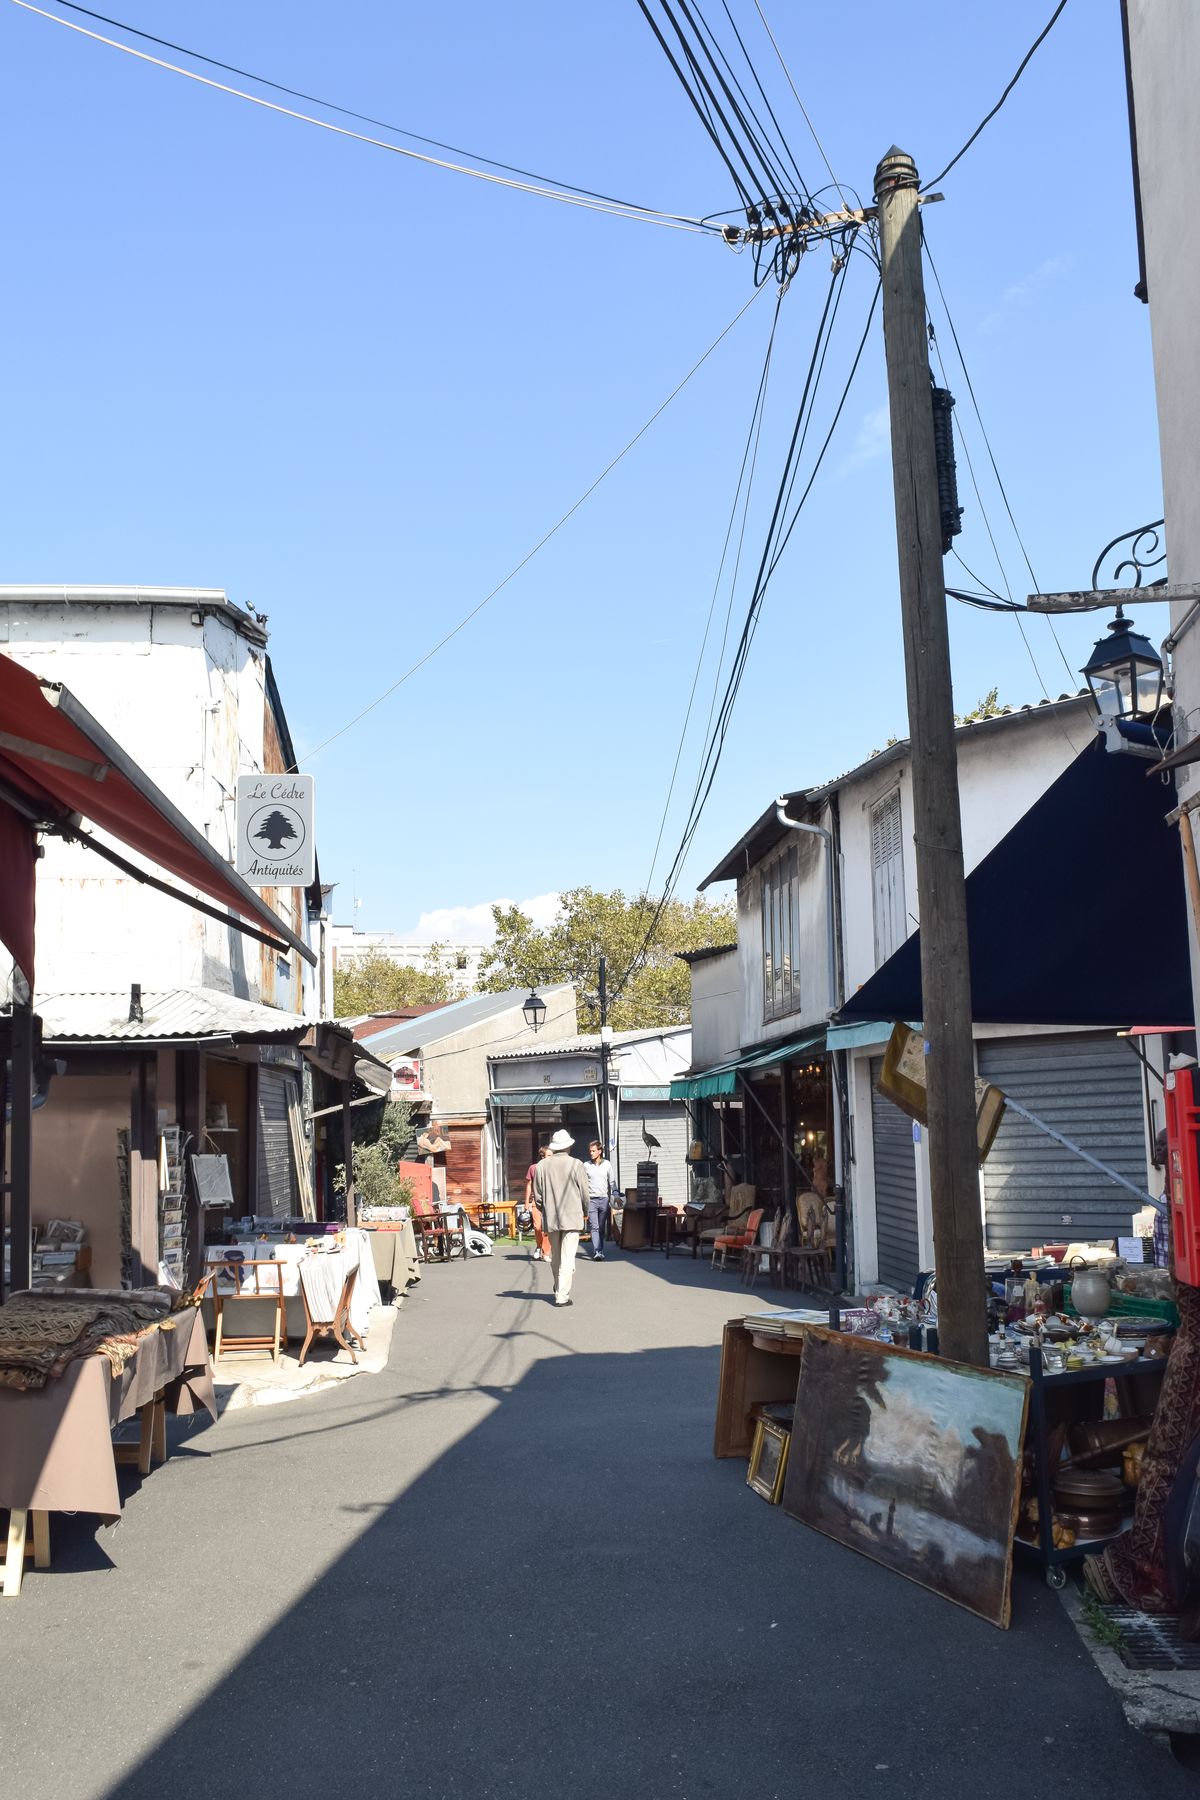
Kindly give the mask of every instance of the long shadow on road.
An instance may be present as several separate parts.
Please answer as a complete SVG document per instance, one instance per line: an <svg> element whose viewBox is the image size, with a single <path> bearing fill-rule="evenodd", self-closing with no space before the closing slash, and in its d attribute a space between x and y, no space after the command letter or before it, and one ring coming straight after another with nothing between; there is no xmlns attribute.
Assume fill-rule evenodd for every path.
<svg viewBox="0 0 1200 1800"><path fill-rule="evenodd" d="M710 1347L549 1356L490 1392L493 1409L392 1499L355 1491L355 1438L378 1408L344 1431L345 1485L329 1505L367 1521L361 1535L109 1794L111 1800L204 1800L233 1791L266 1800L381 1792L485 1800L632 1795L765 1800L778 1795L958 1795L989 1780L1005 1786L1036 1771L1036 1788L1061 1800L1102 1792L1133 1800L1193 1792L1187 1775L1128 1729L1055 1598L1032 1580L1019 1583L1011 1633L995 1629L792 1522L748 1492L742 1463L717 1463L710 1454L716 1355ZM253 1591L254 1569L238 1563L236 1518L226 1518L212 1577L243 1598ZM315 1549L293 1534L284 1493L279 1496L278 1555L303 1558ZM394 1401L399 1449L405 1418L438 1392L430 1383ZM529 1306L516 1330L539 1330L541 1306Z"/></svg>

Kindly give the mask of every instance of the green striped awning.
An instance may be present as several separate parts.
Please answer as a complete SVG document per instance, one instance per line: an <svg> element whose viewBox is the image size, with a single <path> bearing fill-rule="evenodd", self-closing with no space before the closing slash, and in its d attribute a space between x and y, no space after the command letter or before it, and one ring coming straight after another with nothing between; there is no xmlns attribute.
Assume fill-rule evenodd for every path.
<svg viewBox="0 0 1200 1800"><path fill-rule="evenodd" d="M671 1087L671 1099L702 1099L734 1094L739 1076L755 1069L780 1065L802 1055L825 1047L826 1026L822 1025L796 1037L757 1047L730 1061L673 1081Z"/></svg>

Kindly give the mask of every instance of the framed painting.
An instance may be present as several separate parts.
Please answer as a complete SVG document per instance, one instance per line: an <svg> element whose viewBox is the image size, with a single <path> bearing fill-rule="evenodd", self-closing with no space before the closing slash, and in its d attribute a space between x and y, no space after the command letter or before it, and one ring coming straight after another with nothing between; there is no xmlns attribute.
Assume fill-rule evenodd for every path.
<svg viewBox="0 0 1200 1800"><path fill-rule="evenodd" d="M747 1484L772 1505L780 1504L788 1458L788 1450L791 1432L786 1426L761 1416L757 1422L747 1475Z"/></svg>
<svg viewBox="0 0 1200 1800"><path fill-rule="evenodd" d="M1021 1450L1028 1400L1028 1381L1024 1376L998 1373L816 1328L807 1332L783 1494L783 1509L791 1516L1003 1628L1009 1624L1012 1544L1020 1493Z"/></svg>

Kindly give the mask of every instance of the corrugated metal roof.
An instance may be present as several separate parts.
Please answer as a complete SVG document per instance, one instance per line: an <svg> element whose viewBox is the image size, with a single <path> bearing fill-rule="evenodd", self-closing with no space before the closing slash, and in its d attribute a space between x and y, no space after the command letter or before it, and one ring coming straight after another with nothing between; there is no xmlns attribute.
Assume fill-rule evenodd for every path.
<svg viewBox="0 0 1200 1800"><path fill-rule="evenodd" d="M162 1039L232 1037L299 1040L314 1021L211 989L183 987L165 990L143 990L141 997L142 1020L130 1020L130 992L64 992L39 996L35 1008L43 1022L43 1041L153 1041Z"/></svg>
<svg viewBox="0 0 1200 1800"><path fill-rule="evenodd" d="M495 994L480 994L447 1004L419 1018L402 1022L391 1028L371 1035L369 1041L372 1052L385 1059L423 1049L444 1038L522 1006L530 991L526 987ZM542 996L568 991L571 984L563 982L538 989Z"/></svg>
<svg viewBox="0 0 1200 1800"><path fill-rule="evenodd" d="M497 1052L490 1056L490 1061L521 1060L532 1057L546 1057L562 1055L599 1054L601 1043L600 1034L596 1033L532 1044L520 1050ZM640 1028L612 1033L611 1046L615 1048L634 1043L690 1031L690 1024L656 1028Z"/></svg>

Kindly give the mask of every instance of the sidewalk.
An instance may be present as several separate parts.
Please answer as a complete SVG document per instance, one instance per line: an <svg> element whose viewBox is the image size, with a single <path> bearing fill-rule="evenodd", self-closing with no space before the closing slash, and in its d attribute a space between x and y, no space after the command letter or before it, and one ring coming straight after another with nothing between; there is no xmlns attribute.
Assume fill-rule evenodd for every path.
<svg viewBox="0 0 1200 1800"><path fill-rule="evenodd" d="M1018 1574L1007 1634L794 1523L746 1489L743 1466L710 1455L722 1323L760 1298L687 1258L613 1255L578 1268L573 1306L553 1309L547 1271L516 1250L487 1259L432 1269L396 1318L388 1369L366 1382L341 1381L299 1406L248 1406L181 1437L172 1459L132 1493L120 1528L97 1534L93 1520L56 1520L56 1564L4 1615L6 1759L11 1790L29 1800L206 1800L232 1790L271 1800L328 1793L429 1795L438 1800L616 1800L773 1800L777 1796L956 1799L991 1778L1069 1800L1180 1800L1193 1778L1157 1745L1131 1729L1058 1600L1037 1577Z"/></svg>

